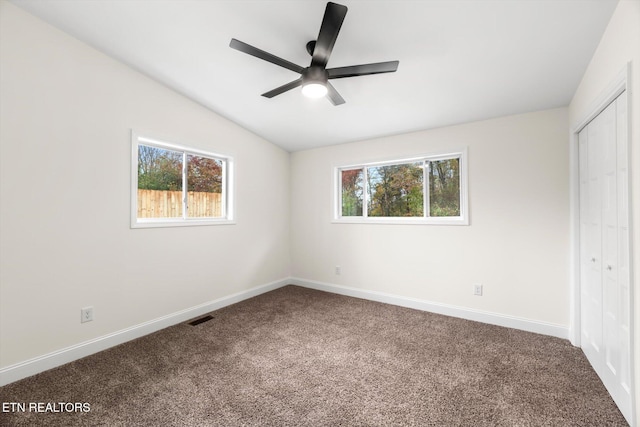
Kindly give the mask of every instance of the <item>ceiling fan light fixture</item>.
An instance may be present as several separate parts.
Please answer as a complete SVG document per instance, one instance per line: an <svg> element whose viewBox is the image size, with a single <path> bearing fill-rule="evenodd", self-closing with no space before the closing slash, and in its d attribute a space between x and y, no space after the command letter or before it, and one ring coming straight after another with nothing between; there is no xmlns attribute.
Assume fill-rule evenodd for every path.
<svg viewBox="0 0 640 427"><path fill-rule="evenodd" d="M328 90L325 84L321 82L314 81L306 83L302 87L302 93L305 97L313 99L321 98L327 95Z"/></svg>
<svg viewBox="0 0 640 427"><path fill-rule="evenodd" d="M302 86L302 93L305 97L314 98L326 97L335 107L346 102L328 80L375 74L395 72L400 61L391 61L357 65L327 69L327 65L335 43L348 9L344 5L328 2L317 39L309 41L306 45L306 50L312 57L310 65L306 68L240 41L232 38L229 45L232 48L300 74L301 77L262 94L263 97L272 98L292 89Z"/></svg>

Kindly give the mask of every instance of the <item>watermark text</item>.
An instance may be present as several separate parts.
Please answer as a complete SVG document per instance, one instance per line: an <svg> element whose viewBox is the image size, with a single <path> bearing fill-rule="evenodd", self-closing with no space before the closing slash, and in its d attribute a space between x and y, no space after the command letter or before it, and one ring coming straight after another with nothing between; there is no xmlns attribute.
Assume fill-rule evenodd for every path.
<svg viewBox="0 0 640 427"><path fill-rule="evenodd" d="M84 402L2 402L1 412L6 413L26 412L35 413L67 413L90 412L91 408L90 403Z"/></svg>

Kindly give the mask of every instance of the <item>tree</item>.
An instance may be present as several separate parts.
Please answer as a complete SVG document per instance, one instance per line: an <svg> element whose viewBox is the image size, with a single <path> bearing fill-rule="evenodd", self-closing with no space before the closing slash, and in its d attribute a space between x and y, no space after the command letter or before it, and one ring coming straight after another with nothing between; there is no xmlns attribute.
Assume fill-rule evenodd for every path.
<svg viewBox="0 0 640 427"><path fill-rule="evenodd" d="M342 216L363 216L363 169L354 169L352 170L342 170Z"/></svg>
<svg viewBox="0 0 640 427"><path fill-rule="evenodd" d="M443 160L433 161L430 162L429 182L430 200L430 216L460 216L459 167L459 158Z"/></svg>
<svg viewBox="0 0 640 427"><path fill-rule="evenodd" d="M144 145L138 145L138 188L163 191L182 191L183 183L182 173L183 165L183 153ZM192 155L187 155L187 179L188 191L220 193L222 188L222 164L220 160Z"/></svg>
<svg viewBox="0 0 640 427"><path fill-rule="evenodd" d="M138 149L138 189L162 190L177 191L182 190L182 154L178 152L139 144Z"/></svg>
<svg viewBox="0 0 640 427"><path fill-rule="evenodd" d="M369 216L394 217L423 216L423 187L424 171L422 162L374 167L368 167L368 191L369 199L368 212Z"/></svg>
<svg viewBox="0 0 640 427"><path fill-rule="evenodd" d="M189 155L187 157L187 177L188 191L216 193L221 193L222 189L222 161L204 157Z"/></svg>

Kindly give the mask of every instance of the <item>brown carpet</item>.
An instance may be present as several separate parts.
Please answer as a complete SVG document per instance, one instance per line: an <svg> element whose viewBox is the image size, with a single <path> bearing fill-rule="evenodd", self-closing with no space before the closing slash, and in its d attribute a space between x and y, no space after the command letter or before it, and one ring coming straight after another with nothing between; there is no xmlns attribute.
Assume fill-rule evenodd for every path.
<svg viewBox="0 0 640 427"><path fill-rule="evenodd" d="M212 313L213 319L198 325L181 324L1 388L1 402L26 402L26 412L0 413L0 426L10 426L365 426L626 426L625 421L580 350L566 340L292 286L288 286ZM90 403L90 411L66 413L28 412L32 401L41 404L64 402Z"/></svg>

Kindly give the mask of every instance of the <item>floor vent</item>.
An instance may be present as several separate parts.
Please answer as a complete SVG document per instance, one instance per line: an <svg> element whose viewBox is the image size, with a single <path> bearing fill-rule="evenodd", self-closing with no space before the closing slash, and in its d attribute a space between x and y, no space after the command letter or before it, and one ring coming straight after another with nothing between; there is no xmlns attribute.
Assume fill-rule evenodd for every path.
<svg viewBox="0 0 640 427"><path fill-rule="evenodd" d="M190 322L189 323L190 325L195 326L213 319L213 316L209 315L203 317Z"/></svg>

